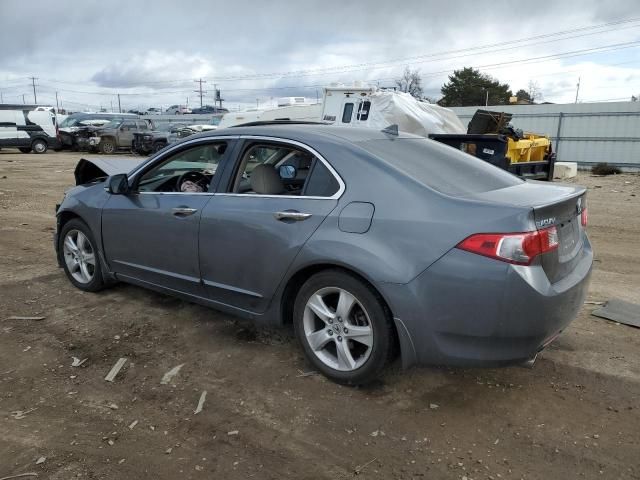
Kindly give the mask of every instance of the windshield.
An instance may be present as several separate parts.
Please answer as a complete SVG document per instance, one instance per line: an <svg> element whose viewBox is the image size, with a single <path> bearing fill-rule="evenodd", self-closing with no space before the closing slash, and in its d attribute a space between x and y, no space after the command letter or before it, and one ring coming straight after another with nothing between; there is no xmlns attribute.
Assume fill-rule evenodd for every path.
<svg viewBox="0 0 640 480"><path fill-rule="evenodd" d="M79 121L77 118L66 117L58 126L62 128L75 126Z"/></svg>
<svg viewBox="0 0 640 480"><path fill-rule="evenodd" d="M368 140L364 142L356 142L359 146L384 160L389 164L424 185L442 193L455 196L461 196L504 188L522 183L522 180L511 174L480 159L449 146L427 139L404 138L389 140Z"/></svg>

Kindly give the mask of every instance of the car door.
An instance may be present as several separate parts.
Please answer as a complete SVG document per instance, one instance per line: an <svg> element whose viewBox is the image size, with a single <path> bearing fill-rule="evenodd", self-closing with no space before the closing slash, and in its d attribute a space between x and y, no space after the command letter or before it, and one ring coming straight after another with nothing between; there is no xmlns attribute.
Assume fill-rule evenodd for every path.
<svg viewBox="0 0 640 480"><path fill-rule="evenodd" d="M133 141L133 134L136 129L136 122L132 120L125 120L120 126L118 130L118 148L131 148Z"/></svg>
<svg viewBox="0 0 640 480"><path fill-rule="evenodd" d="M335 207L344 189L342 181L325 159L316 152L300 144L287 141L265 141L256 138L244 140L227 183L223 177L221 189L205 207L202 216L199 236L200 268L207 297L211 300L247 311L259 313L265 311L280 282L302 246ZM254 189L252 183L258 183L257 170L276 169L288 164L293 165L293 159L299 152L306 160L296 170L288 173L288 179L281 179L285 188L281 191ZM273 182L278 174L271 171Z"/></svg>
<svg viewBox="0 0 640 480"><path fill-rule="evenodd" d="M164 155L131 179L131 192L125 195L111 195L102 211L103 242L106 258L110 267L116 274L148 283L199 296L203 293L200 276L198 252L198 233L201 214L213 195L208 189L216 182L218 168L224 161L233 144L233 140L199 139ZM208 180L200 182L200 192L195 188L178 187L178 183L183 175L192 173L204 175Z"/></svg>

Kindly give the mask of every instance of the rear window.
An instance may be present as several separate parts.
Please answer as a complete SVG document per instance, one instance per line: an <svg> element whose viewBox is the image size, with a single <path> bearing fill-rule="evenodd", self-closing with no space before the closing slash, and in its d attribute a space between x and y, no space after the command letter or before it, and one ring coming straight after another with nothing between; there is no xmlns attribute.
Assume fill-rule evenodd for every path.
<svg viewBox="0 0 640 480"><path fill-rule="evenodd" d="M508 187L524 182L510 173L454 148L438 143L433 140L409 138L399 138L397 139L379 139L356 143L361 147L379 157L417 181L437 191L448 195L459 196L490 191Z"/></svg>

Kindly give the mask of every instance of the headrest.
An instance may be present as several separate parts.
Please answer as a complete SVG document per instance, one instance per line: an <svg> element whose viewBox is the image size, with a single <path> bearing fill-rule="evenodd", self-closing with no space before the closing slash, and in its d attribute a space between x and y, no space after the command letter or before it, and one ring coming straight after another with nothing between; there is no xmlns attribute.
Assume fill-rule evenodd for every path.
<svg viewBox="0 0 640 480"><path fill-rule="evenodd" d="M256 193L270 195L281 194L285 189L281 178L273 165L263 164L258 164L253 170L251 174L250 181L252 190Z"/></svg>

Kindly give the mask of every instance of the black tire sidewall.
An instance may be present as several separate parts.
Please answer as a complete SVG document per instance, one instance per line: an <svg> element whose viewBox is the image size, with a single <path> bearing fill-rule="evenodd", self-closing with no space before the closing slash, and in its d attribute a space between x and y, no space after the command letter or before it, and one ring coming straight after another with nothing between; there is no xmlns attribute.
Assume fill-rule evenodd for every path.
<svg viewBox="0 0 640 480"><path fill-rule="evenodd" d="M72 219L65 223L61 230L58 242L58 247L59 253L65 273L70 282L77 288L84 291L95 292L100 290L104 287L104 283L102 275L102 267L100 259L100 254L97 245L90 229L81 219ZM96 264L93 278L90 282L85 284L79 282L73 277L69 271L64 258L63 248L64 240L67 234L71 230L77 230L82 232L87 238L91 244L95 257Z"/></svg>
<svg viewBox="0 0 640 480"><path fill-rule="evenodd" d="M300 289L295 300L293 318L295 333L303 349L306 358L315 368L335 382L350 385L359 385L369 383L377 378L390 358L393 341L392 334L391 320L383 302L375 291L361 280L346 272L337 269L324 271L314 275L306 281ZM304 310L309 297L319 289L332 286L344 289L356 297L368 314L374 333L374 339L372 351L365 364L354 371L346 372L336 370L324 364L315 354L308 345L304 332L303 319Z"/></svg>

